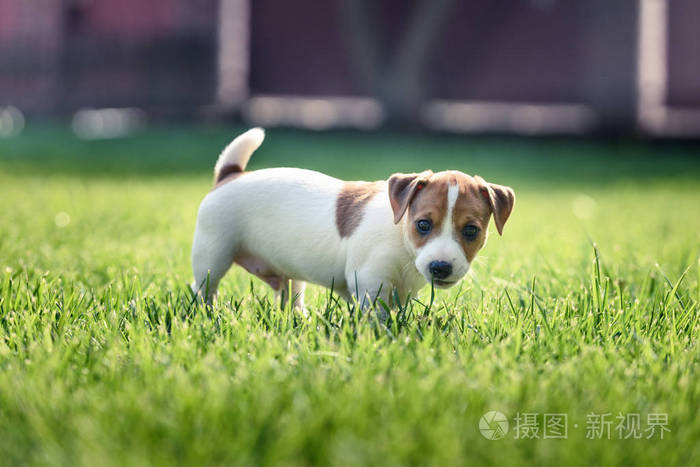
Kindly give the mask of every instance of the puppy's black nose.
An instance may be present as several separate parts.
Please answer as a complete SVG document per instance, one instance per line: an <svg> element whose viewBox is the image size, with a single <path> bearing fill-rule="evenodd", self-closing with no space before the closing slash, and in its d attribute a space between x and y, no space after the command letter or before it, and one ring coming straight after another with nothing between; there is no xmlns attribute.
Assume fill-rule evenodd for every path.
<svg viewBox="0 0 700 467"><path fill-rule="evenodd" d="M443 261L432 261L429 265L429 270L432 275L436 279L444 279L448 277L452 272L452 266L450 263Z"/></svg>

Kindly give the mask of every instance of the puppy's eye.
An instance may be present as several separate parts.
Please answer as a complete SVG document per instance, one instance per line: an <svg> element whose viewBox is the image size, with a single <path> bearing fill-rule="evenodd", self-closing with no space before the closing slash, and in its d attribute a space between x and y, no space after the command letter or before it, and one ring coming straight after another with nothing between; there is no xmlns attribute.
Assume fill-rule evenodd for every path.
<svg viewBox="0 0 700 467"><path fill-rule="evenodd" d="M479 228L473 225L469 224L463 228L462 233L466 240L474 240L477 236L479 232Z"/></svg>
<svg viewBox="0 0 700 467"><path fill-rule="evenodd" d="M430 220L426 219L421 219L416 222L416 227L419 233L423 234L424 235L430 232L432 228L432 223Z"/></svg>

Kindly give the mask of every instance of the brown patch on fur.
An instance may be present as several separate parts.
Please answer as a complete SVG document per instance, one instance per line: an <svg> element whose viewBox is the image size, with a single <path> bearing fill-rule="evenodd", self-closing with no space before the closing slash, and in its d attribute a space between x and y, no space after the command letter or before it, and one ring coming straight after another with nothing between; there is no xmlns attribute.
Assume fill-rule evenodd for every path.
<svg viewBox="0 0 700 467"><path fill-rule="evenodd" d="M339 234L342 238L350 236L361 222L366 204L379 192L384 188L383 182L345 182L337 197L336 204L336 224Z"/></svg>
<svg viewBox="0 0 700 467"><path fill-rule="evenodd" d="M222 167L215 180L215 183L212 191L220 186L236 179L245 173L238 164L227 164Z"/></svg>
<svg viewBox="0 0 700 467"><path fill-rule="evenodd" d="M468 261L471 263L475 257L478 251L482 248L486 241L488 226L491 214L489 203L484 197L481 190L483 189L480 183L475 179L465 174L461 174L456 178L459 185L459 194L453 209L452 222L455 234L463 250ZM479 229L476 237L471 240L466 239L462 233L463 230L466 225L474 225Z"/></svg>
<svg viewBox="0 0 700 467"><path fill-rule="evenodd" d="M408 209L408 213L406 223L406 228L409 229L411 240L416 247L420 248L436 235L438 235L444 222L448 207L447 205L448 181L442 172L431 176L425 183L424 187L415 193ZM431 221L433 226L431 231L424 235L417 231L416 222L423 219L427 219Z"/></svg>
<svg viewBox="0 0 700 467"><path fill-rule="evenodd" d="M491 183L487 183L488 200L491 209L494 215L494 219L499 235L502 235L504 225L511 213L515 202L515 195L513 190L509 187L504 186ZM480 177L475 178L480 179Z"/></svg>
<svg viewBox="0 0 700 467"><path fill-rule="evenodd" d="M220 182L228 177L233 174L240 174L244 170L237 164L225 164L221 169L217 177L216 183Z"/></svg>
<svg viewBox="0 0 700 467"><path fill-rule="evenodd" d="M398 173L391 176L388 181L388 193L390 202L394 216L394 223L397 224L402 218L411 202L418 192L424 188L433 174L430 170L423 171L425 172L408 174Z"/></svg>

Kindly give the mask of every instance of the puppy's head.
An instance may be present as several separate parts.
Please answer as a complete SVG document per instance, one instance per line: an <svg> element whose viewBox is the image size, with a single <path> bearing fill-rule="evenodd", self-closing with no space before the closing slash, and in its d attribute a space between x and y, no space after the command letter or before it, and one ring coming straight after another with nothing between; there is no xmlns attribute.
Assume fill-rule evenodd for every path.
<svg viewBox="0 0 700 467"><path fill-rule="evenodd" d="M415 266L427 280L442 288L451 287L465 275L477 253L485 244L489 221L493 215L498 233L502 234L503 227L513 208L515 197L512 188L488 183L478 176L473 177L458 171L448 171L436 173L426 171L414 174L394 174L388 181L388 191L395 223L403 222L407 245L415 252Z"/></svg>

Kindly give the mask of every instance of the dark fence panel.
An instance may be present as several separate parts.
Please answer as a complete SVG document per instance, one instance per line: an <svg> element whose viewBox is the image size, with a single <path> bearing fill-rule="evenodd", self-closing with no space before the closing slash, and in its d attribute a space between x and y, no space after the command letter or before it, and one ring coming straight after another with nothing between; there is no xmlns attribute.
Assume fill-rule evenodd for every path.
<svg viewBox="0 0 700 467"><path fill-rule="evenodd" d="M669 11L668 40L671 45L668 50L668 80L667 103L672 106L685 107L700 107L700 36L698 32L700 24L700 3L696 0L673 0L668 3ZM683 43L683 47L672 46Z"/></svg>
<svg viewBox="0 0 700 467"><path fill-rule="evenodd" d="M216 94L218 2L210 0L128 0L97 2L66 2L55 0L0 0L0 103L13 104L30 113L65 114L83 106L102 107L110 106L121 107L137 106L168 114L189 113L199 106L213 102Z"/></svg>
<svg viewBox="0 0 700 467"><path fill-rule="evenodd" d="M62 21L62 3L54 0L38 0L30 2L11 0L0 0L0 105L12 104L30 112L48 111L54 108L55 99L59 92L59 79L58 74L63 46Z"/></svg>
<svg viewBox="0 0 700 467"><path fill-rule="evenodd" d="M162 109L167 112L179 109L188 109L211 102L214 98L216 82L216 62L214 37L171 35L128 43L116 43L109 38L90 35L86 37L72 37L67 42L67 53L62 64L63 93L60 108L66 111L85 106L106 107L140 106L151 109Z"/></svg>
<svg viewBox="0 0 700 467"><path fill-rule="evenodd" d="M430 95L444 99L464 99L506 101L581 102L586 100L584 75L585 63L585 39L588 20L585 9L580 2L553 2L540 7L530 2L514 2L503 0L494 0L487 2L457 2L435 50L428 72Z"/></svg>
<svg viewBox="0 0 700 467"><path fill-rule="evenodd" d="M636 89L637 0L533 1L492 0L487 2L385 0L381 2L334 0L319 3L312 0L300 0L292 4L266 0L255 0L252 11L251 93L305 95L330 94L375 96L400 113L415 113L422 102L431 99L467 100L534 103L565 103L586 104L600 111L604 123L610 126L632 126L635 117Z"/></svg>
<svg viewBox="0 0 700 467"><path fill-rule="evenodd" d="M341 14L340 1L297 0L290 3L273 0L258 0L251 2L250 89L253 94L336 95L360 95L369 92L361 84L348 54L345 34Z"/></svg>

